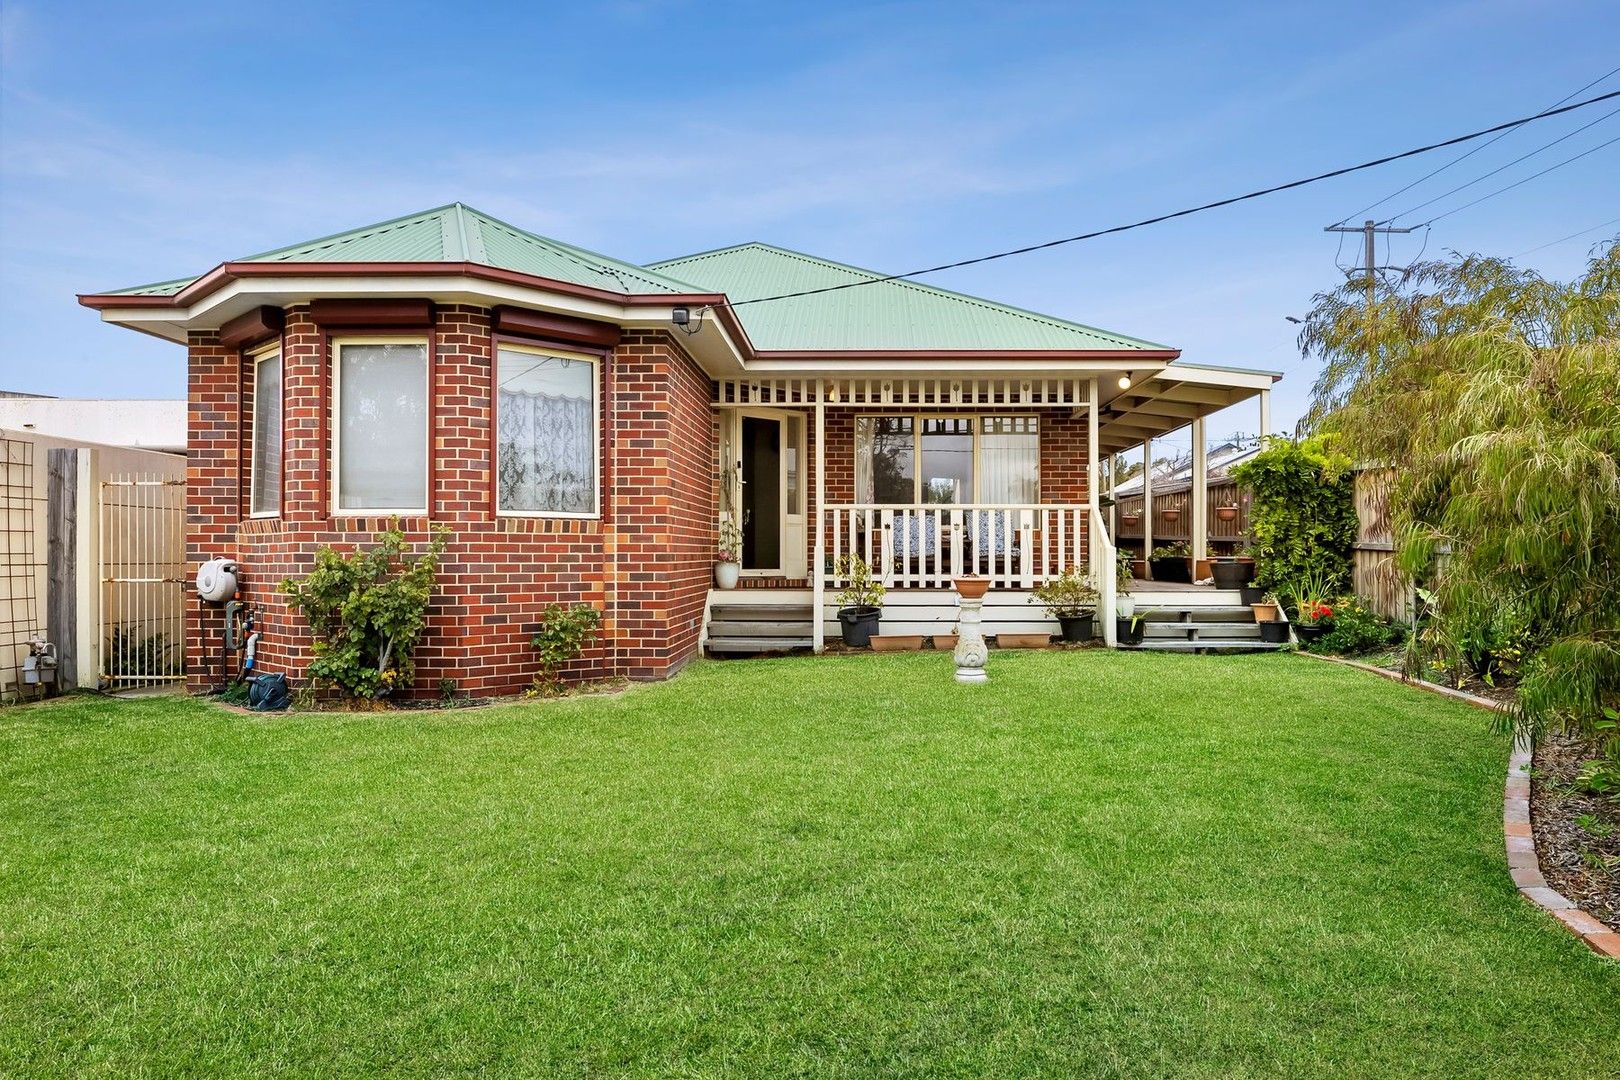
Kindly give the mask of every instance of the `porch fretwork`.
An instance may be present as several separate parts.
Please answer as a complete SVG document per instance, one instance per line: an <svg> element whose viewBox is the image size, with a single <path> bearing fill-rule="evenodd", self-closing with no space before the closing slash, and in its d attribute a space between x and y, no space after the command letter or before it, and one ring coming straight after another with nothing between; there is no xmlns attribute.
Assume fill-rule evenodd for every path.
<svg viewBox="0 0 1620 1080"><path fill-rule="evenodd" d="M1081 407L1088 405L1090 379L1038 377L977 378L971 377L918 378L898 377L764 377L715 381L714 406L784 406L824 404L857 407L887 408L964 406Z"/></svg>

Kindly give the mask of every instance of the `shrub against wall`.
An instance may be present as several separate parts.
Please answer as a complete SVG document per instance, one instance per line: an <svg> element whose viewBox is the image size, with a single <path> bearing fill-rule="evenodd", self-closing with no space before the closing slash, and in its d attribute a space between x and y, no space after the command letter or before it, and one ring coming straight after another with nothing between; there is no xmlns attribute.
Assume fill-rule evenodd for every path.
<svg viewBox="0 0 1620 1080"><path fill-rule="evenodd" d="M1256 561L1256 584L1267 589L1283 589L1314 574L1326 577L1331 592L1348 588L1357 529L1350 459L1336 449L1334 436L1316 436L1297 442L1273 437L1262 452L1231 470L1234 481L1251 491L1250 550Z"/></svg>
<svg viewBox="0 0 1620 1080"><path fill-rule="evenodd" d="M344 555L327 546L317 553L314 569L302 579L285 579L279 587L294 607L303 613L315 637L308 675L314 684L336 686L355 698L376 699L411 683L414 672L413 650L426 625L428 602L435 586L438 560L450 533L446 527L437 527L426 550L413 558L406 553L405 536L396 526L379 536L375 547Z"/></svg>

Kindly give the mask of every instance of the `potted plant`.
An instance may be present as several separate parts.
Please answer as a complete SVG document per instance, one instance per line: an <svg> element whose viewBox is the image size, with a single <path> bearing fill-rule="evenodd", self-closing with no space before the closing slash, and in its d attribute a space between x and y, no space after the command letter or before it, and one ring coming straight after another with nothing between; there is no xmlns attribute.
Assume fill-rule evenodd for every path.
<svg viewBox="0 0 1620 1080"><path fill-rule="evenodd" d="M1328 600L1328 595L1333 583L1330 577L1319 569L1313 569L1297 579L1290 589L1290 600L1296 616L1295 632L1302 644L1308 646L1318 640L1331 630L1333 619L1333 609Z"/></svg>
<svg viewBox="0 0 1620 1080"><path fill-rule="evenodd" d="M1116 616L1116 637L1119 645L1141 645L1144 635L1144 623L1150 610L1128 616Z"/></svg>
<svg viewBox="0 0 1620 1080"><path fill-rule="evenodd" d="M1262 599L1250 605L1256 623L1274 622L1280 619L1281 604L1277 596L1273 593L1265 593Z"/></svg>
<svg viewBox="0 0 1620 1080"><path fill-rule="evenodd" d="M1228 523L1236 521L1239 515L1239 507L1234 504L1216 506L1216 516L1219 521Z"/></svg>
<svg viewBox="0 0 1620 1080"><path fill-rule="evenodd" d="M847 582L837 599L840 606L838 613L843 643L852 647L869 647L872 633L877 629L886 589L873 575L870 568L859 555L849 554L839 559L834 568L835 575Z"/></svg>
<svg viewBox="0 0 1620 1080"><path fill-rule="evenodd" d="M1154 579L1167 582L1191 583L1190 547L1183 542L1155 547L1150 555L1150 563Z"/></svg>
<svg viewBox="0 0 1620 1080"><path fill-rule="evenodd" d="M1161 511L1161 515L1164 521L1172 524L1178 521L1181 514L1181 508L1172 506Z"/></svg>
<svg viewBox="0 0 1620 1080"><path fill-rule="evenodd" d="M1127 527L1135 527L1141 522L1141 514L1136 511L1132 510L1130 511L1124 511L1121 515L1121 521Z"/></svg>
<svg viewBox="0 0 1620 1080"><path fill-rule="evenodd" d="M1211 559L1211 569L1215 587L1223 589L1239 589L1248 584L1254 578L1255 568L1252 561L1246 562L1236 556L1224 556Z"/></svg>
<svg viewBox="0 0 1620 1080"><path fill-rule="evenodd" d="M714 574L716 586L721 589L734 589L738 584L740 569L741 532L730 517L723 517L720 522Z"/></svg>
<svg viewBox="0 0 1620 1080"><path fill-rule="evenodd" d="M1028 602L1041 604L1049 614L1059 622L1064 642L1075 643L1090 640L1093 635L1094 614L1098 593L1078 567L1070 564L1059 575L1036 587L1032 592Z"/></svg>
<svg viewBox="0 0 1620 1080"><path fill-rule="evenodd" d="M1116 617L1128 617L1134 613L1135 599L1129 592L1135 581L1134 570L1136 561L1128 551L1117 551L1116 556Z"/></svg>

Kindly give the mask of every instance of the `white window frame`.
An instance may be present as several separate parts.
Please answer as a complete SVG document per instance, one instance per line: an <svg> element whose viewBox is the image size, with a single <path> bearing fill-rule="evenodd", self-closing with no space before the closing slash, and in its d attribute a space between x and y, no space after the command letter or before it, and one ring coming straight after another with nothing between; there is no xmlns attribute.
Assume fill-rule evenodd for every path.
<svg viewBox="0 0 1620 1080"><path fill-rule="evenodd" d="M429 515L433 494L431 483L433 458L432 421L432 347L428 338L420 335L335 336L330 341L329 359L333 391L330 409L331 450L330 473L331 478L330 511L334 517L415 516L420 517ZM389 344L421 345L424 349L424 389L427 415L424 419L423 434L426 448L423 483L427 506L382 508L345 508L341 506L341 424L342 381L341 349L349 345L385 345Z"/></svg>
<svg viewBox="0 0 1620 1080"><path fill-rule="evenodd" d="M253 410L249 420L250 429L248 469L249 518L280 518L285 490L284 476L285 462L284 456L285 410L286 404L285 383L286 371L280 340L276 339L247 353L252 365L253 395ZM278 480L277 507L273 510L261 510L256 506L255 491L257 487L256 464L258 460L258 443L261 433L258 419L259 399L259 365L272 357L282 360L278 391L281 399L278 411L282 429L278 434Z"/></svg>
<svg viewBox="0 0 1620 1080"><path fill-rule="evenodd" d="M971 420L974 501L961 505L1000 505L985 502L981 497L981 447L983 420L991 417L1031 418L1036 421L1037 447L1037 459L1039 464L1042 447L1040 438L1045 422L1038 412L998 410L972 412L946 412L936 411L912 412L875 409L863 411L865 415L875 418L892 417L910 417L913 423L913 499L911 505L923 505L922 498L923 483L922 454L923 425L926 420L945 419L960 420L965 418ZM1035 506L1041 504L1041 481L1038 471ZM856 461L857 479L862 462ZM927 504L948 506L952 504Z"/></svg>
<svg viewBox="0 0 1620 1080"><path fill-rule="evenodd" d="M601 380L601 357L592 355L508 340L496 340L491 375L491 403L493 412L491 467L492 504L498 517L594 520L601 518L603 472L601 418L601 399L603 395ZM499 433L500 355L502 350L589 364L591 369L592 403L592 456L595 464L591 511L509 510L500 507L499 467L500 441Z"/></svg>

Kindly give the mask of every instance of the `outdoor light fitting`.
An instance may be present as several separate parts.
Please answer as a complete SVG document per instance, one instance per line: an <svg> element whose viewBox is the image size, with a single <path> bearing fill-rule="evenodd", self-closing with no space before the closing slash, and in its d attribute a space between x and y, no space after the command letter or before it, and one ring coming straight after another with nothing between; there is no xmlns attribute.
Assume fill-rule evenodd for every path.
<svg viewBox="0 0 1620 1080"><path fill-rule="evenodd" d="M1132 380L1129 374L1127 373L1121 375L1118 380L1118 385L1122 390L1130 388L1132 384Z"/></svg>

